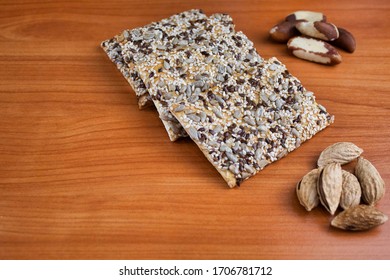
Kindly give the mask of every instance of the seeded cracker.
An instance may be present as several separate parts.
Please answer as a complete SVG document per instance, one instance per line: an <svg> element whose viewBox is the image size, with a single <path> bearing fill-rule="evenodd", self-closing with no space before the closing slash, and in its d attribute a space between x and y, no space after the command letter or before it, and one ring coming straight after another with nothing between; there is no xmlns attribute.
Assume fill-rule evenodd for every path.
<svg viewBox="0 0 390 280"><path fill-rule="evenodd" d="M216 14L206 18L190 21L189 24L177 20L177 25L169 24L172 30L168 30L165 26L167 32L163 33L160 27L150 27L141 35L134 35L134 30L128 38L127 43L122 46L124 60L128 62L128 65L137 71L137 75L140 75L138 65L142 65L149 62L162 57L170 57L172 53L185 49L189 52L192 52L188 45L192 46L215 37L217 37L234 32L232 20L230 16L222 14ZM172 115L165 104L161 104L158 100L153 100L156 108L171 140L174 141L183 136L187 136L184 130L180 124ZM142 80L150 78L157 73L145 68ZM170 65L167 61L162 61L160 70L157 68L157 72L165 69L169 69ZM153 85L146 82L146 89ZM187 71L186 69L181 69L181 73ZM191 58L188 58L188 63L191 63ZM165 34L173 34L169 36ZM155 39L157 37L163 39ZM143 38L139 40L136 38ZM153 39L148 38L153 37Z"/></svg>
<svg viewBox="0 0 390 280"><path fill-rule="evenodd" d="M153 104L144 83L139 77L137 71L133 70L125 63L122 52L122 48L118 40L115 37L108 40L102 42L101 46L108 56L131 86L136 94L138 100L138 104L140 109L148 107Z"/></svg>
<svg viewBox="0 0 390 280"><path fill-rule="evenodd" d="M141 43L144 41L150 42L155 41L162 42L166 41L168 36L174 36L185 30L193 22L205 19L206 15L200 10L194 9L177 14L158 22L154 22L143 27L132 29L134 30L125 30L118 35L101 43L101 46L108 56L132 87L135 92L138 99L139 108L141 109L149 106L153 104L144 83L139 77L138 73L134 67L134 61L128 57L126 61L124 60L122 46L129 41ZM158 29L161 35L164 31L167 36L161 37L159 35L155 36L149 31L154 31Z"/></svg>
<svg viewBox="0 0 390 280"><path fill-rule="evenodd" d="M301 85L298 80L286 72L286 68L277 60L273 58L263 66L264 70L258 86L252 78L247 78L245 83L241 85L234 85L240 93L245 91L245 95L233 94L226 100L224 110L217 105L211 106L206 111L203 104L193 104L185 100L172 105L171 109L173 113L210 161L222 175L230 187L238 185L244 180L254 175L270 163L279 159L299 146L303 142L309 139L332 122L333 118L319 105L315 101L313 93L305 90ZM195 122L191 115L199 116L206 113L205 122ZM213 91L215 96L221 92ZM222 118L218 116L222 112ZM215 133L216 127L219 132Z"/></svg>
<svg viewBox="0 0 390 280"><path fill-rule="evenodd" d="M149 87L149 91L155 103L167 107L183 126L189 135L231 187L237 186L244 180L252 176L270 163L279 159L298 147L328 125L333 122L333 117L327 113L324 107L316 103L313 93L305 89L298 80L287 71L286 67L275 58L265 62L256 52L251 41L241 32L212 37L166 56L159 56L137 66L141 77ZM165 63L170 67L164 67Z"/></svg>

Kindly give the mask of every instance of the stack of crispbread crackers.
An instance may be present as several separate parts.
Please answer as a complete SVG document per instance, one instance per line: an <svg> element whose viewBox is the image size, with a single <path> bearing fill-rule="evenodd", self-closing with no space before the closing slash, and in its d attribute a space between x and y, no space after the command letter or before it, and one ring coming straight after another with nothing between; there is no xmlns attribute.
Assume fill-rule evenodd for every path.
<svg viewBox="0 0 390 280"><path fill-rule="evenodd" d="M101 43L102 47L135 91L140 109L154 104L167 131L170 139L174 141L181 137L190 137L231 187L238 186L241 182L254 175L268 164L281 158L333 122L333 118L324 107L317 103L312 92L306 90L297 78L291 75L283 64L275 58L264 60L257 52L252 42L241 31L235 31L231 16L224 14L215 14L208 17L200 10L190 10L136 29L126 30L112 38Z"/></svg>

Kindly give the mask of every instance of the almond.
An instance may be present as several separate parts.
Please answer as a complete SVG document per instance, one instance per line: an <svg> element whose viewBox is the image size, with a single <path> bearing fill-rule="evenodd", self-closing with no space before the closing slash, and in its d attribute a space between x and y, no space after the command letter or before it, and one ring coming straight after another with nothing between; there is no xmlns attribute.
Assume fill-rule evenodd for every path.
<svg viewBox="0 0 390 280"><path fill-rule="evenodd" d="M342 189L342 171L340 163L332 163L325 166L320 172L317 185L317 190L321 204L325 207L328 212L334 215L339 205Z"/></svg>
<svg viewBox="0 0 390 280"><path fill-rule="evenodd" d="M296 187L296 193L301 205L304 206L307 211L311 211L314 208L319 204L319 198L317 192L317 183L320 170L318 169L314 169L305 175L298 183Z"/></svg>
<svg viewBox="0 0 390 280"><path fill-rule="evenodd" d="M324 166L328 164L333 162L337 162L341 164L341 165L346 164L357 158L362 154L363 150L354 144L350 142L338 142L329 146L324 150L323 150L318 159L317 164L319 167Z"/></svg>
<svg viewBox="0 0 390 280"><path fill-rule="evenodd" d="M343 170L342 171L342 190L340 200L340 205L343 209L347 209L353 206L359 205L360 204L361 196L361 188L358 179L351 173L347 171Z"/></svg>
<svg viewBox="0 0 390 280"><path fill-rule="evenodd" d="M367 230L380 225L384 223L388 220L388 216L383 213L372 206L363 205L359 205L350 208L342 212L338 215L331 221L331 225L338 228L346 230L357 231Z"/></svg>
<svg viewBox="0 0 390 280"><path fill-rule="evenodd" d="M359 156L357 164L355 168L355 174L359 181L362 189L362 197L364 201L370 205L372 205L379 201L384 195L385 191L385 183L377 170L372 164L371 162L362 157Z"/></svg>

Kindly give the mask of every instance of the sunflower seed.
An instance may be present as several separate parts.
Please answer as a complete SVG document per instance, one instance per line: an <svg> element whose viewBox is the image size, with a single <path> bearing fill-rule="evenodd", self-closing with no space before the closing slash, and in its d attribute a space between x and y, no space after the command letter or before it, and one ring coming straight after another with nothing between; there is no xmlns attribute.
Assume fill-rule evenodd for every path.
<svg viewBox="0 0 390 280"><path fill-rule="evenodd" d="M234 111L233 115L236 119L240 119L242 114L241 115L241 111L237 109L237 110Z"/></svg>
<svg viewBox="0 0 390 280"><path fill-rule="evenodd" d="M268 131L268 128L264 125L259 125L258 128L259 131L264 132L264 133Z"/></svg>
<svg viewBox="0 0 390 280"><path fill-rule="evenodd" d="M281 109L282 107L285 103L286 102L281 99L277 99L275 102L276 107L277 109Z"/></svg>
<svg viewBox="0 0 390 280"><path fill-rule="evenodd" d="M199 139L198 135L198 131L193 127L191 127L193 126L189 127L188 132L189 136L194 139L197 140Z"/></svg>
<svg viewBox="0 0 390 280"><path fill-rule="evenodd" d="M144 39L147 40L153 39L155 36L154 32L145 32L143 36Z"/></svg>
<svg viewBox="0 0 390 280"><path fill-rule="evenodd" d="M197 88L202 88L204 86L205 82L202 80L198 80L194 82L193 85Z"/></svg>
<svg viewBox="0 0 390 280"><path fill-rule="evenodd" d="M230 152L226 152L226 155L228 159L235 163L238 162L238 158L232 153Z"/></svg>
<svg viewBox="0 0 390 280"><path fill-rule="evenodd" d="M268 69L272 71L275 71L277 69L277 65L275 64L271 64Z"/></svg>
<svg viewBox="0 0 390 280"><path fill-rule="evenodd" d="M249 52L245 57L246 59L251 60L253 58L253 54L252 56Z"/></svg>
<svg viewBox="0 0 390 280"><path fill-rule="evenodd" d="M157 85L159 87L164 87L165 86L165 82L161 79L160 79Z"/></svg>
<svg viewBox="0 0 390 280"><path fill-rule="evenodd" d="M169 84L168 87L169 91L174 92L176 88L174 84Z"/></svg>
<svg viewBox="0 0 390 280"><path fill-rule="evenodd" d="M208 64L212 62L213 61L213 57L211 56L209 56L205 58L205 62Z"/></svg>
<svg viewBox="0 0 390 280"><path fill-rule="evenodd" d="M215 95L215 98L219 104L220 105L224 105L225 103L224 99L218 95Z"/></svg>
<svg viewBox="0 0 390 280"><path fill-rule="evenodd" d="M187 115L187 117L193 121L198 122L200 121L200 117L196 115L192 114L191 115Z"/></svg>
<svg viewBox="0 0 390 280"><path fill-rule="evenodd" d="M260 169L262 169L267 165L270 163L266 160L261 160L256 163L259 165Z"/></svg>
<svg viewBox="0 0 390 280"><path fill-rule="evenodd" d="M223 118L223 114L222 113L218 108L214 107L212 110L215 115L219 118Z"/></svg>
<svg viewBox="0 0 390 280"><path fill-rule="evenodd" d="M188 100L190 103L194 103L199 100L199 95L195 94L193 95L191 95L188 99Z"/></svg>
<svg viewBox="0 0 390 280"><path fill-rule="evenodd" d="M246 116L245 118L244 116L244 121L248 124L252 126L254 126L256 124L254 120L250 117Z"/></svg>
<svg viewBox="0 0 390 280"><path fill-rule="evenodd" d="M205 83L203 87L202 86L202 91L206 92L207 91L208 91L210 87L208 83Z"/></svg>
<svg viewBox="0 0 390 280"><path fill-rule="evenodd" d="M181 75L187 72L188 70L188 68L185 64L184 67L183 65L179 71L180 76Z"/></svg>
<svg viewBox="0 0 390 280"><path fill-rule="evenodd" d="M291 133L293 135L296 137L299 137L300 135L298 131L294 128L292 128Z"/></svg>
<svg viewBox="0 0 390 280"><path fill-rule="evenodd" d="M239 169L237 165L232 164L232 165L229 166L229 169L232 173L237 174L239 173Z"/></svg>
<svg viewBox="0 0 390 280"><path fill-rule="evenodd" d="M174 111L175 112L180 112L184 110L185 109L185 105L183 104L181 104L175 108Z"/></svg>
<svg viewBox="0 0 390 280"><path fill-rule="evenodd" d="M233 72L233 71L231 67L230 66L226 66L226 72L230 74L231 76Z"/></svg>
<svg viewBox="0 0 390 280"><path fill-rule="evenodd" d="M220 151L223 152L225 152L232 153L232 149L228 146L226 144L222 143L220 147Z"/></svg>
<svg viewBox="0 0 390 280"><path fill-rule="evenodd" d="M273 94L269 96L269 101L270 99L273 103L277 98L277 95L275 94Z"/></svg>
<svg viewBox="0 0 390 280"><path fill-rule="evenodd" d="M225 67L222 65L218 65L217 68L218 73L223 74L225 73Z"/></svg>
<svg viewBox="0 0 390 280"><path fill-rule="evenodd" d="M218 74L216 78L219 82L224 82L225 80L224 76L222 74Z"/></svg>
<svg viewBox="0 0 390 280"><path fill-rule="evenodd" d="M257 149L255 153L255 157L257 161L260 161L262 159L263 155L263 151L261 149Z"/></svg>
<svg viewBox="0 0 390 280"><path fill-rule="evenodd" d="M210 140L209 140L207 144L212 147L217 147L219 145L218 142Z"/></svg>
<svg viewBox="0 0 390 280"><path fill-rule="evenodd" d="M263 92L261 92L260 97L263 102L268 103L269 100L267 95Z"/></svg>
<svg viewBox="0 0 390 280"><path fill-rule="evenodd" d="M247 164L244 165L245 170L252 174L253 173L257 172L256 171L253 167Z"/></svg>
<svg viewBox="0 0 390 280"><path fill-rule="evenodd" d="M166 50L166 46L164 45L158 45L157 44L156 49L161 50Z"/></svg>
<svg viewBox="0 0 390 280"><path fill-rule="evenodd" d="M203 80L204 77L200 74L196 74L194 77L195 80L198 81Z"/></svg>
<svg viewBox="0 0 390 280"><path fill-rule="evenodd" d="M236 153L240 148L240 142L235 142L233 148L232 148Z"/></svg>
<svg viewBox="0 0 390 280"><path fill-rule="evenodd" d="M191 85L187 85L186 92L187 96L190 96L192 94L192 90Z"/></svg>
<svg viewBox="0 0 390 280"><path fill-rule="evenodd" d="M201 111L200 114L200 119L202 123L205 122L207 116L205 112Z"/></svg>
<svg viewBox="0 0 390 280"><path fill-rule="evenodd" d="M214 134L218 134L222 129L223 128L219 125L216 125L213 129Z"/></svg>

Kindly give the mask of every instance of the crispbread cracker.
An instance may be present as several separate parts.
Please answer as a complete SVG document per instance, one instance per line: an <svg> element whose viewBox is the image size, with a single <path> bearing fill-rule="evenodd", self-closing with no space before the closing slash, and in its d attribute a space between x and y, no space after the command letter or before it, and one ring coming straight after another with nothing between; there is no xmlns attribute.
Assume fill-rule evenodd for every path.
<svg viewBox="0 0 390 280"><path fill-rule="evenodd" d="M188 64L191 64L191 53L201 44L208 44L208 42L215 42L217 38L223 38L225 35L234 33L233 24L231 17L224 14L215 14L207 18L197 21L178 35L173 36L163 44L155 40L145 40L137 44L138 41L131 40L122 46L124 59L131 62L143 81L145 81L146 89L154 91L150 88L156 85L146 82L155 75L158 76L159 71L169 68L168 58L174 56L175 53L180 52L185 53ZM171 140L174 141L186 134L178 121L173 117L164 101L160 102L157 98L152 98L155 106L166 129ZM184 73L187 69L180 70ZM157 32L153 29L148 31ZM157 65L152 63L158 61ZM174 87L170 90L176 90Z"/></svg>
<svg viewBox="0 0 390 280"><path fill-rule="evenodd" d="M241 32L211 38L194 46L189 46L190 52L186 49L175 51L166 56L162 55L137 66L141 77L145 82L156 106L168 107L171 112L181 124L208 159L223 177L231 188L236 186L262 169L270 163L279 159L299 146L333 121L333 117L327 113L324 107L316 103L313 93L306 90L299 81L288 72L284 65L274 58L264 61L255 50L251 41ZM164 67L165 63L170 67Z"/></svg>
<svg viewBox="0 0 390 280"><path fill-rule="evenodd" d="M101 46L106 53L109 58L116 66L123 76L131 86L136 94L138 102L139 108L142 109L153 105L151 98L142 80L140 79L138 74L131 65L129 66L124 60L122 51L122 47L119 42L116 35L116 37L106 40L101 43Z"/></svg>
<svg viewBox="0 0 390 280"><path fill-rule="evenodd" d="M298 147L304 142L333 122L333 116L329 115L324 107L316 102L313 93L303 88L299 81L288 72L284 65L273 57L261 68L263 72L258 85L252 86L255 80L247 81L241 85L235 84L239 91L245 92L244 96L232 94L226 102L227 111L211 105L207 110L203 104L194 104L185 100L172 104L170 108L174 115L186 130L208 159L223 177L230 187L238 186L243 181L254 175L267 165L283 157ZM192 116L198 116L206 114L205 121L196 122ZM215 107L222 114L221 118L216 115ZM213 131L218 127L218 133ZM218 95L218 91L212 94ZM259 86L259 90L254 89Z"/></svg>
<svg viewBox="0 0 390 280"><path fill-rule="evenodd" d="M101 43L101 46L104 50L110 59L117 67L124 77L132 87L138 99L138 103L140 110L153 104L146 88L143 82L139 77L137 70L134 67L134 61L127 56L127 60L123 56L122 46L129 42L141 43L146 42L163 45L167 38L165 37L150 36L149 31L154 31L158 30L167 34L167 36L178 36L181 32L186 30L194 22L198 22L194 25L202 24L202 21L207 17L200 9L195 9L172 15L171 17L163 19L157 22L153 22L145 26L129 30L127 29L110 39L106 40Z"/></svg>

